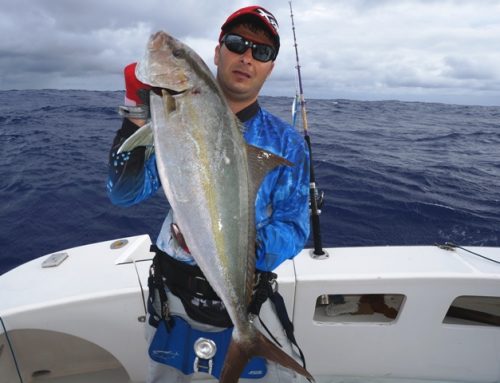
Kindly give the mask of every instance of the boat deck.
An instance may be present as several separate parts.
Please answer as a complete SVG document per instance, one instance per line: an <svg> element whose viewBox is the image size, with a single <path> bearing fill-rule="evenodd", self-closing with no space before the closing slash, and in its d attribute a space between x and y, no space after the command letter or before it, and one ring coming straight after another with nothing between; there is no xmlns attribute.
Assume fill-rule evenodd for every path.
<svg viewBox="0 0 500 383"><path fill-rule="evenodd" d="M329 258L314 260L306 249L292 261L285 262L278 270L280 290L294 323L296 336L306 356L308 369L321 382L500 382L500 263L500 248L466 248L494 261L488 260L461 249L448 250L430 246L401 247L328 248ZM22 382L144 382L147 370L147 347L144 337L144 298L147 294L147 277L152 255L149 251L150 238L145 235L62 250L68 255L58 266L42 267L58 257L50 254L36 259L0 276L0 383ZM209 381L201 374L198 379Z"/></svg>

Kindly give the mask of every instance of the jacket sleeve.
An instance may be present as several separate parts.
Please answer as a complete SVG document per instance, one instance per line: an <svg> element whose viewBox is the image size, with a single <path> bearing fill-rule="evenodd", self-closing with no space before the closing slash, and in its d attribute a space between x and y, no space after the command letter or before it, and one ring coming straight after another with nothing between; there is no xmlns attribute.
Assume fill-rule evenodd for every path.
<svg viewBox="0 0 500 383"><path fill-rule="evenodd" d="M263 204L263 199L270 199L265 202L267 218L261 219L257 218L257 236L256 253L257 257L256 268L262 271L272 271L283 262L296 256L304 247L309 235L310 226L309 209L309 155L303 140L294 146L294 149L285 157L295 164L291 167L283 166L278 169L276 181L272 180L272 173L265 178L257 197L257 204ZM274 184L271 189L270 184Z"/></svg>
<svg viewBox="0 0 500 383"><path fill-rule="evenodd" d="M112 147L109 154L108 167L108 178L106 187L108 196L113 204L123 206L130 206L140 202L148 198L156 192L160 186L156 165L155 155L153 154L146 160L144 147L138 147L129 152L124 152L117 154L119 148L125 140L133 134L139 127L125 117L121 128L117 133L114 139Z"/></svg>

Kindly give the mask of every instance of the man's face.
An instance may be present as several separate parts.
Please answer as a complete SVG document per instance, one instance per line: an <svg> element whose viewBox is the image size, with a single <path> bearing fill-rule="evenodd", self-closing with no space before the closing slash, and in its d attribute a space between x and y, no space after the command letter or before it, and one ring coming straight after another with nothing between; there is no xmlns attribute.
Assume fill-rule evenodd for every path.
<svg viewBox="0 0 500 383"><path fill-rule="evenodd" d="M226 97L230 103L236 103L247 106L256 100L262 86L274 67L274 61L262 62L257 60L252 57L252 51L249 47L243 54L234 53L227 49L224 43L216 47L215 52L214 62L217 67L217 79ZM250 41L257 43L261 43L273 46L273 42L262 31L254 32L242 25L239 25L230 32L239 35Z"/></svg>

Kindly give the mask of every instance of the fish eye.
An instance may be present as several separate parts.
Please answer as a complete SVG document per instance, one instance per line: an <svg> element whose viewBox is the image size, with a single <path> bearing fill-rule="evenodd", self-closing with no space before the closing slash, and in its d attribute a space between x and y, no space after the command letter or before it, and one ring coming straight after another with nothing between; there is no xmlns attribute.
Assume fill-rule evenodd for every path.
<svg viewBox="0 0 500 383"><path fill-rule="evenodd" d="M172 52L173 56L177 58L181 58L184 57L184 51L181 49L174 49Z"/></svg>

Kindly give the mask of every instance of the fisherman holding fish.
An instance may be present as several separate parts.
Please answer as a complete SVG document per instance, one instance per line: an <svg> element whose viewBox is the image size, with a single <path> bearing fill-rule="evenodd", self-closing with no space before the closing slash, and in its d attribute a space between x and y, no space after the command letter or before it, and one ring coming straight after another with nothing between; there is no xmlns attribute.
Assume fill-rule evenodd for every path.
<svg viewBox="0 0 500 383"><path fill-rule="evenodd" d="M151 358L148 382L190 382L194 373L208 373L224 382L246 381L259 382L293 382L299 379L297 372L312 380L310 374L288 355L298 354L290 323L277 318L284 308L277 296L274 269L283 262L296 256L304 246L309 234L309 155L303 138L287 123L260 107L257 96L273 69L280 45L277 20L271 13L259 6L249 6L234 12L222 25L218 44L215 48L214 62L217 67L216 82L196 54L180 42L161 32L152 37L144 60L125 68L125 105L119 108L125 118L113 142L109 159L108 195L114 204L128 206L144 201L162 186L171 206L152 251L156 252L149 277L148 326L149 354ZM282 349L261 334L262 324L271 328L283 325L286 330L274 334ZM204 136L205 126L213 122L219 131ZM211 183L205 173L214 167L218 166ZM179 128L178 132L162 133L166 127ZM224 246L234 238L244 238L231 246ZM193 175L202 168L204 178ZM154 136L154 146L145 142ZM155 72L163 64L165 73ZM211 235L204 235L205 227L209 227ZM209 221L212 211L217 218ZM194 178L203 179L196 185ZM185 141L182 134L190 134ZM222 101L216 101L220 92ZM247 250L252 256L245 258Z"/></svg>

